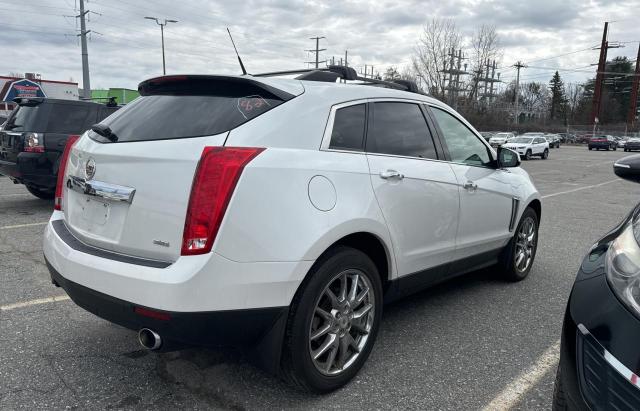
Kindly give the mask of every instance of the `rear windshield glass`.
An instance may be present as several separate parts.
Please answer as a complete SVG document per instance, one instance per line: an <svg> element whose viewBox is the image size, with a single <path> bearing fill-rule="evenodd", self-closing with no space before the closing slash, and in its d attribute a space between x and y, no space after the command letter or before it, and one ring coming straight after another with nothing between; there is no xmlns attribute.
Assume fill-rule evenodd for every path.
<svg viewBox="0 0 640 411"><path fill-rule="evenodd" d="M44 104L40 104L33 106L18 106L11 114L4 129L8 131L17 131L44 132L46 128L46 119L50 109L50 105Z"/></svg>
<svg viewBox="0 0 640 411"><path fill-rule="evenodd" d="M14 110L5 127L6 131L55 133L66 134L81 134L91 126L96 120L96 108L89 104L70 104L43 103L35 105L31 105L19 106Z"/></svg>
<svg viewBox="0 0 640 411"><path fill-rule="evenodd" d="M140 97L116 112L100 123L108 126L117 138L117 142L145 141L206 136L213 135L228 131L283 103L277 97L257 94L244 96L179 95L152 95ZM110 141L94 132L90 132L90 137L100 142L109 143Z"/></svg>

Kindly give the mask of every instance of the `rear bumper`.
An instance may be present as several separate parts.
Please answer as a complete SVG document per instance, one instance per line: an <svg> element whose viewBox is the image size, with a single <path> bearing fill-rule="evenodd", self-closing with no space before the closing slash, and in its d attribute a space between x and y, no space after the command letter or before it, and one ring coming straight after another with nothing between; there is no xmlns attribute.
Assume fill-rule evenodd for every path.
<svg viewBox="0 0 640 411"><path fill-rule="evenodd" d="M157 314L161 314L161 318L154 318L136 313L135 308L148 308L95 291L65 278L47 261L53 284L62 287L76 304L86 310L106 320L133 330L144 328L152 329L162 337L164 347L188 345L221 346L237 346L254 345L275 328L279 328L281 323L287 319L288 307L273 307L258 309L220 311L210 312L176 312L153 310Z"/></svg>
<svg viewBox="0 0 640 411"><path fill-rule="evenodd" d="M588 144L589 148L599 148L604 149L611 148L611 144L607 143L590 143Z"/></svg>
<svg viewBox="0 0 640 411"><path fill-rule="evenodd" d="M139 264L131 259L114 258L107 253L90 253L79 247L67 238L61 238L53 226L53 222L61 219L62 212L54 212L52 219L45 229L43 245L44 254L52 268L64 279L100 293L137 305L170 312L203 312L240 310L289 306L295 292L314 261L284 262L263 262L241 263L230 260L214 252L203 255L181 257L164 268Z"/></svg>
<svg viewBox="0 0 640 411"><path fill-rule="evenodd" d="M0 159L0 174L8 176L15 181L24 184L37 187L41 189L50 190L54 190L57 182L57 176L53 169L53 163L49 157L50 153L20 153L17 158L17 162L13 162Z"/></svg>

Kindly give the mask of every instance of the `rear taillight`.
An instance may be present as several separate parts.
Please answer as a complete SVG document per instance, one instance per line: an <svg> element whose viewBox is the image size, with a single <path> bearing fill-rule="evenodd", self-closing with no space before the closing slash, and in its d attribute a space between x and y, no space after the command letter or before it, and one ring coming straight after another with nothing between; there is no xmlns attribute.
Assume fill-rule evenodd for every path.
<svg viewBox="0 0 640 411"><path fill-rule="evenodd" d="M230 147L205 147L194 176L185 223L181 254L186 255L204 254L210 252L231 197L244 168L249 162L264 150L264 148Z"/></svg>
<svg viewBox="0 0 640 411"><path fill-rule="evenodd" d="M62 202L64 191L65 178L67 161L71 150L73 146L77 141L81 137L78 135L70 135L66 143L65 147L60 158L57 179L57 183L55 192L54 209L57 210L62 210Z"/></svg>
<svg viewBox="0 0 640 411"><path fill-rule="evenodd" d="M42 136L37 133L26 133L24 136L24 144L23 151L25 152L40 153L44 153L45 150L43 145Z"/></svg>

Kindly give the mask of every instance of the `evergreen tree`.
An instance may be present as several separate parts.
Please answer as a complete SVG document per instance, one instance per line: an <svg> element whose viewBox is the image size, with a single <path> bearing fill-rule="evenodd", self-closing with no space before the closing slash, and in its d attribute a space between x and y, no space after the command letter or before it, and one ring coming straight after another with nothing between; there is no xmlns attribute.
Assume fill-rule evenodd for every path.
<svg viewBox="0 0 640 411"><path fill-rule="evenodd" d="M566 120L566 113L567 97L566 99L564 84L557 70L549 83L549 88L551 93L550 116L550 120Z"/></svg>

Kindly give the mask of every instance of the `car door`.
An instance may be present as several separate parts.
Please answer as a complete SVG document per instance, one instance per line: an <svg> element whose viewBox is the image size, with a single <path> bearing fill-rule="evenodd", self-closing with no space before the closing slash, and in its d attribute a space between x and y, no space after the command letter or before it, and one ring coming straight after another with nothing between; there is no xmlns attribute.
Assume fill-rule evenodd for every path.
<svg viewBox="0 0 640 411"><path fill-rule="evenodd" d="M491 150L478 137L464 121L451 111L431 106L430 110L437 124L437 128L443 144L446 148L460 189L460 204L455 257L456 261L466 261L470 258L474 258L474 263L482 264L483 259L493 259L511 236L510 227L512 212L518 203L514 197L514 189L511 184L511 172L496 168Z"/></svg>
<svg viewBox="0 0 640 411"><path fill-rule="evenodd" d="M438 151L425 117L424 109L419 103L378 101L369 104L370 116L366 141L366 148L372 186L378 202L390 231L399 277L407 277L399 283L417 285L410 278L422 284L438 281L446 274L448 266L455 252L455 241L458 219L459 196L456 178L449 164L438 160Z"/></svg>
<svg viewBox="0 0 640 411"><path fill-rule="evenodd" d="M547 142L546 138L535 138L534 141L532 153L536 155L542 154L544 150L545 142Z"/></svg>

